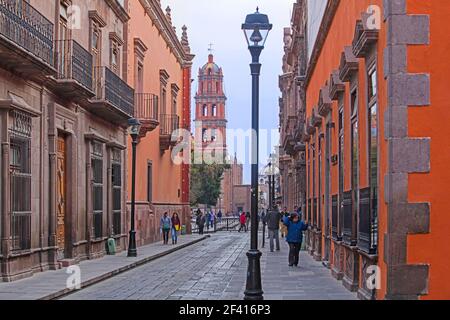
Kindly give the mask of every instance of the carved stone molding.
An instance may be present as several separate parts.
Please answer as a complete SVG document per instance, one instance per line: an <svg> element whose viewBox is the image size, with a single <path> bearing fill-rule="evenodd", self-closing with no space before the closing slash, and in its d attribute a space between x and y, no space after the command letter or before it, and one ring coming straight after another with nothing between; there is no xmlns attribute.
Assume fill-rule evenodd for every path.
<svg viewBox="0 0 450 320"><path fill-rule="evenodd" d="M311 116L307 121L306 132L308 135L312 135L316 133L316 129L314 125L313 124Z"/></svg>
<svg viewBox="0 0 450 320"><path fill-rule="evenodd" d="M378 41L379 33L379 29L368 29L368 19L370 16L366 13L362 13L362 20L358 20L355 27L355 32L354 39L352 45L352 50L355 57L360 58L365 58L370 51L373 45Z"/></svg>
<svg viewBox="0 0 450 320"><path fill-rule="evenodd" d="M145 55L148 50L148 48L143 41L139 38L134 38L134 49L136 54L142 59L144 59Z"/></svg>
<svg viewBox="0 0 450 320"><path fill-rule="evenodd" d="M314 107L313 112L311 119L311 122L312 126L316 127L320 127L322 124L322 119L319 115L318 110L317 112L318 107Z"/></svg>
<svg viewBox="0 0 450 320"><path fill-rule="evenodd" d="M345 47L345 48L341 56L341 60L339 70L339 76L341 81L346 82L350 82L351 78L354 73L358 72L359 66L359 62L358 60L353 53L352 47Z"/></svg>
<svg viewBox="0 0 450 320"><path fill-rule="evenodd" d="M332 100L338 100L339 98L339 94L345 92L345 85L341 80L339 76L339 70L335 70L330 76L329 92L331 101Z"/></svg>
<svg viewBox="0 0 450 320"><path fill-rule="evenodd" d="M325 117L331 112L332 108L332 100L330 99L329 88L328 84L327 84L320 90L318 106L318 113L323 117Z"/></svg>

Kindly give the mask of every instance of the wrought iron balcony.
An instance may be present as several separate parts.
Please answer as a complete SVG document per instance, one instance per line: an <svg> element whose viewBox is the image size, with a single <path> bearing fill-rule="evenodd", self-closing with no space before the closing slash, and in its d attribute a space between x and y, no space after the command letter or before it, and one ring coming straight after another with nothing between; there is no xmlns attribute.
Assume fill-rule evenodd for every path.
<svg viewBox="0 0 450 320"><path fill-rule="evenodd" d="M55 66L57 70L57 74L56 77L51 77L51 85L58 94L67 98L76 100L78 102L83 105L87 104L89 99L95 96L93 89L93 76L92 72L93 68L93 60L92 55L77 42L73 40L63 40L54 42L56 50L55 55Z"/></svg>
<svg viewBox="0 0 450 320"><path fill-rule="evenodd" d="M149 132L153 131L159 124L159 97L153 94L145 93L135 93L135 118L139 119L141 123L141 128L140 137L143 138Z"/></svg>
<svg viewBox="0 0 450 320"><path fill-rule="evenodd" d="M102 117L106 120L111 121L114 123L126 125L128 119L134 116L134 89L127 85L128 84L107 67L96 67L94 70L94 76L93 78L95 97L91 99L88 108L94 113Z"/></svg>
<svg viewBox="0 0 450 320"><path fill-rule="evenodd" d="M172 135L175 130L179 129L179 116L177 115L162 114L160 120L160 147L162 151L168 150L171 146L173 146L176 142L172 141Z"/></svg>
<svg viewBox="0 0 450 320"><path fill-rule="evenodd" d="M337 195L333 195L332 198L332 216L331 220L332 226L332 239L338 241L342 240L339 234L339 228L338 223L339 219L338 214L338 197Z"/></svg>
<svg viewBox="0 0 450 320"><path fill-rule="evenodd" d="M0 65L4 68L23 75L30 79L39 80L45 80L46 76L53 75L57 72L53 67L53 55L54 51L53 40L54 25L46 18L27 2L23 0L0 0Z"/></svg>
<svg viewBox="0 0 450 320"><path fill-rule="evenodd" d="M357 242L356 222L356 218L353 201L353 191L349 191L344 193L343 208L343 240L346 245L351 246L356 246Z"/></svg>
<svg viewBox="0 0 450 320"><path fill-rule="evenodd" d="M378 220L376 212L376 198L371 199L371 192L370 188L360 189L360 206L358 224L359 224L358 231L358 248L362 251L368 254L377 254L378 230Z"/></svg>

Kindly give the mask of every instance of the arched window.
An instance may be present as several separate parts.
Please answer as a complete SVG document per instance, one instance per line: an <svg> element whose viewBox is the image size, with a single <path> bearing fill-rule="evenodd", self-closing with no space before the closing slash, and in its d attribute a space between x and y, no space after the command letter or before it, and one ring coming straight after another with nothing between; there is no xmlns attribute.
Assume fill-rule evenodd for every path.
<svg viewBox="0 0 450 320"><path fill-rule="evenodd" d="M216 82L216 93L219 93L220 91L220 83L218 82Z"/></svg>
<svg viewBox="0 0 450 320"><path fill-rule="evenodd" d="M208 109L207 105L204 105L203 108L203 115L204 117L208 116Z"/></svg>
<svg viewBox="0 0 450 320"><path fill-rule="evenodd" d="M217 107L218 106L214 105L212 107L212 115L213 117L217 117Z"/></svg>

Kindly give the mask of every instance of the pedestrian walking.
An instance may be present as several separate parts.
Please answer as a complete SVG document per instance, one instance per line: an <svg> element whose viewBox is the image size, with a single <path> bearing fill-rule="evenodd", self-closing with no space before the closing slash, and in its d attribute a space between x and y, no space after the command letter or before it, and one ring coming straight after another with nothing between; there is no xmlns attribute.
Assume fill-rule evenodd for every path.
<svg viewBox="0 0 450 320"><path fill-rule="evenodd" d="M204 234L204 229L206 221L206 218L204 214L200 211L200 213L197 217L196 222L197 225L199 230L199 234L202 235Z"/></svg>
<svg viewBox="0 0 450 320"><path fill-rule="evenodd" d="M249 229L249 227L251 219L251 214L252 213L248 212L246 214L246 233Z"/></svg>
<svg viewBox="0 0 450 320"><path fill-rule="evenodd" d="M216 218L215 214L212 210L210 213L210 228L214 229L214 226Z"/></svg>
<svg viewBox="0 0 450 320"><path fill-rule="evenodd" d="M178 213L175 212L172 217L171 221L172 225L172 244L177 244L178 236L178 232L180 232L181 228L181 222L179 218Z"/></svg>
<svg viewBox="0 0 450 320"><path fill-rule="evenodd" d="M274 252L274 239L276 243L276 250L280 252L280 244L279 231L280 227L281 213L277 210L271 210L265 215L264 219L264 223L266 223L268 228L269 237L270 249L271 252Z"/></svg>
<svg viewBox="0 0 450 320"><path fill-rule="evenodd" d="M247 222L246 213L242 212L240 216L240 227L238 231L239 232L241 232L243 228L245 232L247 232L247 228L246 223Z"/></svg>
<svg viewBox="0 0 450 320"><path fill-rule="evenodd" d="M280 225L281 233L281 237L284 238L287 236L287 228L284 223L284 218L289 217L289 213L286 207L285 206L281 212Z"/></svg>
<svg viewBox="0 0 450 320"><path fill-rule="evenodd" d="M171 230L172 226L172 223L170 218L169 217L167 212L166 211L160 221L160 227L163 237L163 242L165 245L168 244L169 238L169 234Z"/></svg>
<svg viewBox="0 0 450 320"><path fill-rule="evenodd" d="M217 216L218 220L219 225L222 221L222 219L223 215L221 210L220 209Z"/></svg>
<svg viewBox="0 0 450 320"><path fill-rule="evenodd" d="M303 231L307 231L309 225L300 220L298 214L294 213L289 217L284 217L284 223L287 228L287 235L286 239L289 245L290 250L289 253L289 267L298 266L299 262L299 255L303 240Z"/></svg>
<svg viewBox="0 0 450 320"><path fill-rule="evenodd" d="M209 231L210 223L211 215L210 211L207 211L206 215L205 219L206 217L206 227L208 233Z"/></svg>

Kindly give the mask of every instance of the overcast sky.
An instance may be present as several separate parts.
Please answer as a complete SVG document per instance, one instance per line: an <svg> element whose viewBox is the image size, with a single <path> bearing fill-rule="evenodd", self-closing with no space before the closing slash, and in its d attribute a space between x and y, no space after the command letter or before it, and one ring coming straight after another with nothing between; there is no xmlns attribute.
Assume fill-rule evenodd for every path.
<svg viewBox="0 0 450 320"><path fill-rule="evenodd" d="M251 128L251 81L249 65L251 59L241 27L247 14L255 12L257 6L261 7L259 12L268 14L271 22L274 26L266 44L266 48L261 57L262 69L260 89L261 90L260 121L261 129L271 130L278 128L278 99L280 95L278 87L278 77L281 72L281 68L283 52L283 28L289 26L294 0L160 0L164 10L169 4L172 10L172 21L177 28L177 32L180 36L182 24L186 24L192 51L196 55L193 71L193 91L197 90L197 81L198 69L207 62L209 44L213 43L214 54L216 63L223 68L227 98L228 129L245 129ZM247 159L244 174L245 183L250 183L250 165ZM264 164L270 151L268 146L267 154L261 155L260 163ZM193 112L196 107L193 102ZM228 150L233 154L233 150Z"/></svg>

